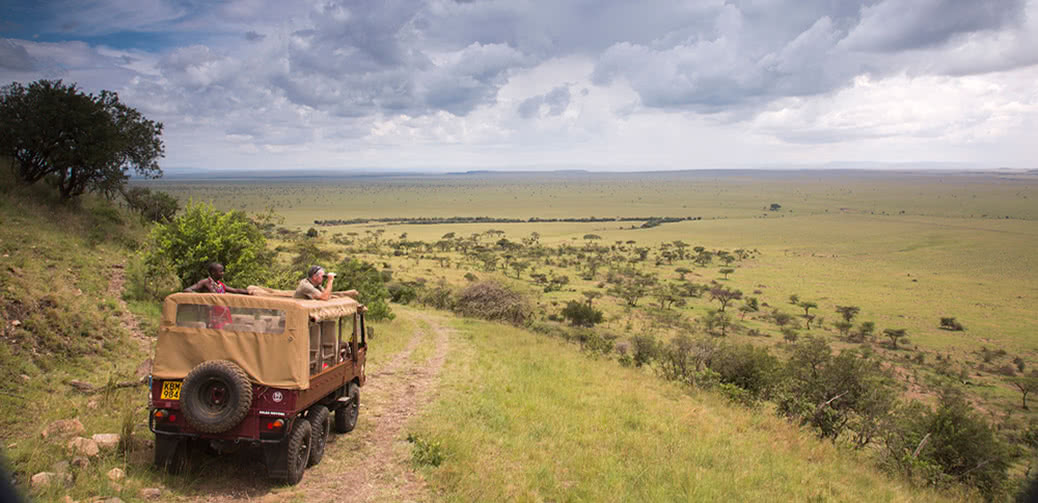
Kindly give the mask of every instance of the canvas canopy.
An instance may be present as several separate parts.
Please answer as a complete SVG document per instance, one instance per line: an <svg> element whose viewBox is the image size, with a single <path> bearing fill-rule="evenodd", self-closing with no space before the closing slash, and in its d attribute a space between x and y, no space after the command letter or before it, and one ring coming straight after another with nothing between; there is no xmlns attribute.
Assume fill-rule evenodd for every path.
<svg viewBox="0 0 1038 503"><path fill-rule="evenodd" d="M258 384L287 389L307 389L309 385L309 323L352 315L363 308L356 300L348 296L337 296L325 301L294 298L257 287L249 287L250 295L199 293L175 293L165 298L152 376L162 379L182 379L197 365L208 360L228 360L237 364Z"/></svg>

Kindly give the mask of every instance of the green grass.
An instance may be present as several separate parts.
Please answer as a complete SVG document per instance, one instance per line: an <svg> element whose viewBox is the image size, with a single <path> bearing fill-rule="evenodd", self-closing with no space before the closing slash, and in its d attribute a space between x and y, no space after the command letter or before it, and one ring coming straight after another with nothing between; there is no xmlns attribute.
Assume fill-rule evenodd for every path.
<svg viewBox="0 0 1038 503"><path fill-rule="evenodd" d="M639 370L623 368L610 360L591 360L567 343L512 328L468 320L457 320L439 399L429 413L418 419L409 431L445 456L439 467L416 462L435 489L448 501L938 501L955 497L907 487L873 470L865 453L844 450L816 439L766 411L739 408L710 393L688 393Z"/></svg>

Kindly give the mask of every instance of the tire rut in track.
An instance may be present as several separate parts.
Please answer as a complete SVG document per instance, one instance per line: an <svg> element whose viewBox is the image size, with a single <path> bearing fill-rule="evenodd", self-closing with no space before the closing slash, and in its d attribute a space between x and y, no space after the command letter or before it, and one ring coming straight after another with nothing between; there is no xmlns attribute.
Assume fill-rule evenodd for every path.
<svg viewBox="0 0 1038 503"><path fill-rule="evenodd" d="M431 499L423 480L411 467L409 460L409 448L404 438L406 423L432 402L440 381L440 377L449 349L448 331L440 317L416 312L416 317L426 323L410 340L408 346L383 369L370 376L362 394L362 408L367 395L374 404L365 411L372 428L353 432L359 434L349 444L360 445L360 449L348 450L351 445L340 445L330 450L336 462L320 465L308 474L299 488L306 501L350 501L363 502L386 501L423 501ZM415 362L410 357L419 344L434 344L431 356L424 361Z"/></svg>

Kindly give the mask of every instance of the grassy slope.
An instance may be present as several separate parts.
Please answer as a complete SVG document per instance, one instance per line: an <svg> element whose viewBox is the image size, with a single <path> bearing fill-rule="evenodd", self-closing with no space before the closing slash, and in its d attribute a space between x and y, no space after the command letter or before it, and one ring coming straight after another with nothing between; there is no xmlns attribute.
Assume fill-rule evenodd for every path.
<svg viewBox="0 0 1038 503"><path fill-rule="evenodd" d="M709 393L688 394L640 370L623 368L609 360L589 360L572 345L516 329L470 320L458 320L440 398L430 413L417 420L411 431L425 442L436 443L446 459L439 467L425 465L424 474L447 501L939 501L956 497L903 486L872 470L863 453L841 450L764 411L738 408Z"/></svg>
<svg viewBox="0 0 1038 503"><path fill-rule="evenodd" d="M114 390L88 395L74 391L68 384L73 378L99 387L111 382L135 381L134 370L148 355L137 344L130 341L128 332L120 325L121 308L108 291L110 273L114 264L125 264L129 253L127 245L135 241L143 230L134 219L88 199L81 207L55 205L42 190L24 188L0 194L0 312L4 316L0 349L0 451L12 467L16 481L23 489L33 473L53 470L54 463L68 459L63 442L42 439L39 432L54 419L80 418L87 436L97 433L121 433L125 425L140 430L145 419L143 388ZM127 470L135 458L126 452L106 453L87 468L75 471L76 483L71 489L56 487L32 494L37 501L57 500L67 493L76 498L99 495L115 495L104 474L114 466Z"/></svg>

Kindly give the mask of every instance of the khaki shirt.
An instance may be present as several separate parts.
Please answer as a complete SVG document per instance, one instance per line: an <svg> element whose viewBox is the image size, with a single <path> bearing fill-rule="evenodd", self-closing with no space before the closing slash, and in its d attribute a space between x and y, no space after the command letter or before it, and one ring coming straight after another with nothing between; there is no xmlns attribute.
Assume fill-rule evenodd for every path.
<svg viewBox="0 0 1038 503"><path fill-rule="evenodd" d="M302 279L294 293L294 298L317 299L322 295L322 291L313 285L309 279Z"/></svg>

